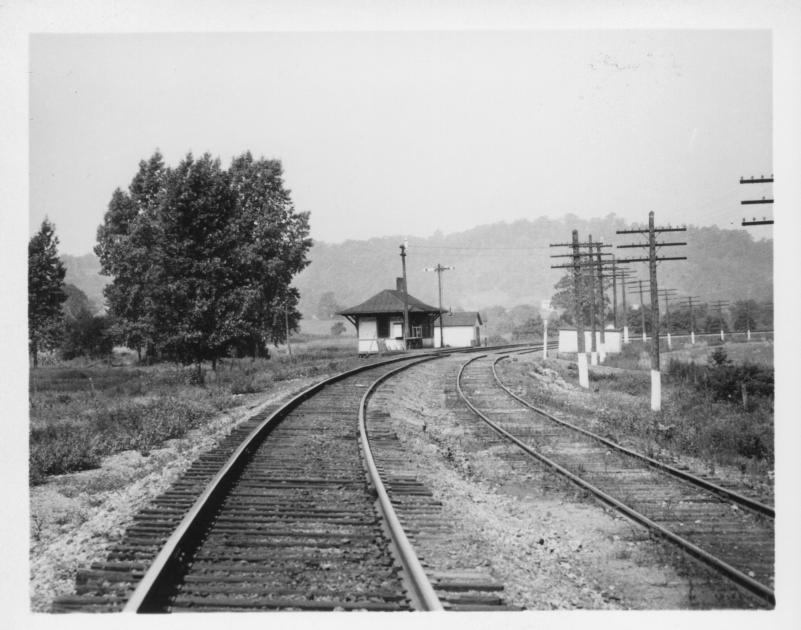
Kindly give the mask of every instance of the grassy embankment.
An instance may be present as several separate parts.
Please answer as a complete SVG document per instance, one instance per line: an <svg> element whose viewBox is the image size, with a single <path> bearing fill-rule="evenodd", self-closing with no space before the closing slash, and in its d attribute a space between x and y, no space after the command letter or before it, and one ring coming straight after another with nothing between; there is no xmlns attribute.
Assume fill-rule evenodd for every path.
<svg viewBox="0 0 801 630"><path fill-rule="evenodd" d="M236 404L244 394L268 393L281 382L296 378L321 376L348 369L364 361L356 357L353 339L306 339L292 344L293 356L289 357L283 348L269 359L229 359L221 362L215 372L205 367L203 383L198 383L196 368L165 364L150 366L111 367L81 366L79 362L30 370L29 402L30 410L29 477L32 484L41 483L49 476L98 466L104 457L132 448L146 454L167 440L180 437L191 429L202 425L215 414Z"/></svg>
<svg viewBox="0 0 801 630"><path fill-rule="evenodd" d="M733 466L759 484L770 478L774 463L773 345L769 342L723 344L702 342L694 346L674 344L675 352L662 354L662 410L654 413L650 408L650 392L649 355L640 343L630 343L620 355L610 355L603 367L591 369L590 390L581 399L565 399L537 385L530 379L522 381L534 401L556 410L561 408L585 419L593 430L619 443L630 444L654 456L686 455L700 459L713 473L716 466ZM576 368L568 362L548 360L546 366L555 370L567 381L577 383Z"/></svg>

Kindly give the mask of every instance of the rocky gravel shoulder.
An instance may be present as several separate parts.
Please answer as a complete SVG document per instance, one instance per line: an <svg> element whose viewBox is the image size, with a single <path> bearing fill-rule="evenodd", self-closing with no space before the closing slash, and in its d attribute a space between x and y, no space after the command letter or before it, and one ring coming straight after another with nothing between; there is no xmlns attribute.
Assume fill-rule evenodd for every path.
<svg viewBox="0 0 801 630"><path fill-rule="evenodd" d="M427 561L447 567L473 567L487 572L505 585L504 598L510 604L533 610L601 609L682 609L705 606L694 597L693 585L677 571L675 555L628 521L586 497L548 472L526 473L510 450L493 442L478 420L457 400L453 385L461 357L427 364L405 372L393 387L397 402L388 411L419 478L443 504L444 516L457 526L436 560L427 555Z"/></svg>

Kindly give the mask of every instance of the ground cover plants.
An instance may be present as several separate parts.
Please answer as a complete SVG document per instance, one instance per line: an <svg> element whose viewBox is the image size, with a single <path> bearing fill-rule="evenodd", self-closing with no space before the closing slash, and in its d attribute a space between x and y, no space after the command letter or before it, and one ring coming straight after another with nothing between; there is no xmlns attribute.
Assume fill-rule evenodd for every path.
<svg viewBox="0 0 801 630"><path fill-rule="evenodd" d="M353 344L310 338L294 344L291 356L283 350L268 359L227 359L219 362L216 370L167 364L147 366L109 367L105 365L86 366L78 362L31 370L29 385L30 422L29 445L29 477L32 484L42 483L49 475L66 473L98 466L104 457L128 450L136 450L145 455L168 440L181 437L220 411L236 404L242 395L271 391L276 383L296 378L315 377L347 369L361 362L355 355Z"/></svg>
<svg viewBox="0 0 801 630"><path fill-rule="evenodd" d="M591 368L589 392L577 387L577 374L574 363L568 359L549 359L544 363L521 359L501 362L502 374L536 404L560 417L577 419L591 430L615 441L669 462L690 458L710 474L726 469L734 471L741 483L771 495L774 460L774 438L772 344L757 342L750 344L700 344L663 355L662 395L662 409L658 413L650 410L649 356L641 344L629 344L620 355L610 356L603 366ZM554 388L554 381L561 381L564 387Z"/></svg>

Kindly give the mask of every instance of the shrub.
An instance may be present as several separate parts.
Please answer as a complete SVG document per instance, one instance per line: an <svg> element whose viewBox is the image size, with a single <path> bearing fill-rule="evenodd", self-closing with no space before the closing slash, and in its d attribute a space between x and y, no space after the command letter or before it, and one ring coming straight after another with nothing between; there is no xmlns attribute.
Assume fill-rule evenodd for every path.
<svg viewBox="0 0 801 630"><path fill-rule="evenodd" d="M732 364L722 349L718 348L710 357L710 365L702 366L692 362L688 363L675 360L671 360L668 367L669 376L683 382L691 383L696 389L709 392L713 399L738 403L743 403L743 389L749 398L772 398L774 394L774 376L772 368L747 362L737 365Z"/></svg>
<svg viewBox="0 0 801 630"><path fill-rule="evenodd" d="M99 440L90 427L69 422L65 422L31 430L30 437L29 466L29 478L32 483L40 483L46 475L61 474L68 472L96 467L99 463L102 455Z"/></svg>

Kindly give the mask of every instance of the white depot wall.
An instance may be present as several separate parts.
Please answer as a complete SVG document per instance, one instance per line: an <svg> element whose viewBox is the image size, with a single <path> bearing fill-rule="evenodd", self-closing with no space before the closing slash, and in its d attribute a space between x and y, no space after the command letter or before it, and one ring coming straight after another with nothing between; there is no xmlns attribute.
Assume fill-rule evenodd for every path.
<svg viewBox="0 0 801 630"><path fill-rule="evenodd" d="M377 334L377 322L375 317L360 317L358 331L358 352L361 354L381 352L404 351L405 345L403 339L378 339ZM394 318L390 320L390 335L396 335L402 337L402 331L403 319Z"/></svg>
<svg viewBox="0 0 801 630"><path fill-rule="evenodd" d="M375 317L359 317L358 335L359 339L375 339L377 336L377 325Z"/></svg>

